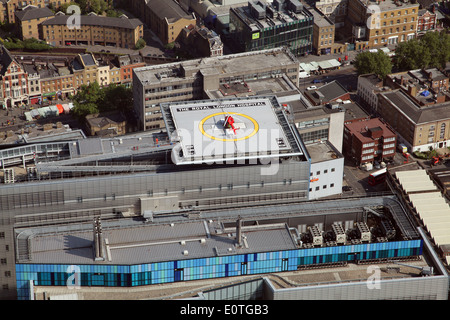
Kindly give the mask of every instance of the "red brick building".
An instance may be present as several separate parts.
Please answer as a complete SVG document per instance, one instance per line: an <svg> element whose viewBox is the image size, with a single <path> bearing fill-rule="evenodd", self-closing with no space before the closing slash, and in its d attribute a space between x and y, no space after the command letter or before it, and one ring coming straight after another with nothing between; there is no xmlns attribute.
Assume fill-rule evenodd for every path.
<svg viewBox="0 0 450 320"><path fill-rule="evenodd" d="M382 161L394 157L397 140L397 134L378 118L374 118L366 121L363 121L348 123L344 125L344 131L343 150L345 155L350 159L354 160L357 164L372 163L375 161Z"/></svg>
<svg viewBox="0 0 450 320"><path fill-rule="evenodd" d="M417 33L419 34L423 34L429 31L433 31L436 30L437 24L437 14L426 9L421 9L423 10L419 10L418 14Z"/></svg>
<svg viewBox="0 0 450 320"><path fill-rule="evenodd" d="M17 62L7 49L3 45L0 48L0 84L1 88L0 103L8 108L23 103L28 104L28 76L21 64Z"/></svg>
<svg viewBox="0 0 450 320"><path fill-rule="evenodd" d="M143 60L142 56L138 55L128 55L118 56L116 60L116 63L119 68L120 66L120 78L121 84L128 86L131 86L132 82L132 79L133 69L146 66L146 64Z"/></svg>

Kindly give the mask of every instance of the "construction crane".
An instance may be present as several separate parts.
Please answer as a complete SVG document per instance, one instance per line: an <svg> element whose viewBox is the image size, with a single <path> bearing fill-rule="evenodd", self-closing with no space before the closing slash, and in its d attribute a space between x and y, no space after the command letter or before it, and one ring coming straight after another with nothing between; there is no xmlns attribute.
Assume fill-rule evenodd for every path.
<svg viewBox="0 0 450 320"><path fill-rule="evenodd" d="M401 263L398 261L389 261L395 264L400 265L417 269L421 271L420 274L422 276L429 276L433 275L433 271L434 271L433 267L426 266L424 267L410 265L402 263Z"/></svg>

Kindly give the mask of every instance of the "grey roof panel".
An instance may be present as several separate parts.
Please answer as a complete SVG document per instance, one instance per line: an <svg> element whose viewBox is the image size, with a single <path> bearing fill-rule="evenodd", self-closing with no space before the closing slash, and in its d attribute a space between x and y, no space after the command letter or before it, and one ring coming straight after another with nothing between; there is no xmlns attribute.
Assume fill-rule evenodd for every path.
<svg viewBox="0 0 450 320"><path fill-rule="evenodd" d="M80 21L81 25L100 26L109 27L113 27L129 29L135 29L143 23L138 19L118 18L98 16L82 16ZM42 25L66 25L67 21L70 17L65 15L60 15L47 20L42 23Z"/></svg>
<svg viewBox="0 0 450 320"><path fill-rule="evenodd" d="M47 7L40 8L33 6L27 6L27 7L20 11L16 11L15 14L17 18L21 21L27 20L31 20L41 18L50 17L54 15L54 13Z"/></svg>

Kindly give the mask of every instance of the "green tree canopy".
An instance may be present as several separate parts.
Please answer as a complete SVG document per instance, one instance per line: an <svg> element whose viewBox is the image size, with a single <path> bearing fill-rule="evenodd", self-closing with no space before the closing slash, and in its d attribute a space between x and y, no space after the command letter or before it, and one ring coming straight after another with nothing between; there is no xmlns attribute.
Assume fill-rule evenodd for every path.
<svg viewBox="0 0 450 320"><path fill-rule="evenodd" d="M140 38L136 43L136 49L140 50L141 49L145 47L146 45L146 43L144 39L142 38Z"/></svg>
<svg viewBox="0 0 450 320"><path fill-rule="evenodd" d="M99 102L99 106L100 112L105 112L117 110L124 111L131 110L133 107L133 94L131 88L127 88L122 85L118 85L113 83L103 89L104 93L103 99Z"/></svg>
<svg viewBox="0 0 450 320"><path fill-rule="evenodd" d="M403 70L410 70L424 68L430 64L431 58L430 53L416 38L406 42L400 42L396 49L396 54L394 58L394 64L398 69Z"/></svg>
<svg viewBox="0 0 450 320"><path fill-rule="evenodd" d="M355 67L359 75L363 74L367 74L374 73L382 79L384 79L387 75L391 73L392 69L392 63L390 58L382 51L380 50L376 52L377 53L368 51L358 54L355 59Z"/></svg>
<svg viewBox="0 0 450 320"><path fill-rule="evenodd" d="M72 97L74 105L74 113L77 117L82 118L89 114L113 111L121 111L126 112L131 110L133 106L133 98L132 89L121 85L111 84L107 87L101 88L97 82L94 82L88 85L82 85L76 95Z"/></svg>
<svg viewBox="0 0 450 320"><path fill-rule="evenodd" d="M428 32L418 39L413 39L399 44L396 49L396 54L394 60L395 67L401 71L415 69L439 67L445 67L445 64L450 61L450 35L443 31L441 32Z"/></svg>
<svg viewBox="0 0 450 320"><path fill-rule="evenodd" d="M78 5L80 8L83 15L93 12L97 14L102 14L108 10L109 9L113 9L113 6L112 1L108 0L74 0L74 3Z"/></svg>

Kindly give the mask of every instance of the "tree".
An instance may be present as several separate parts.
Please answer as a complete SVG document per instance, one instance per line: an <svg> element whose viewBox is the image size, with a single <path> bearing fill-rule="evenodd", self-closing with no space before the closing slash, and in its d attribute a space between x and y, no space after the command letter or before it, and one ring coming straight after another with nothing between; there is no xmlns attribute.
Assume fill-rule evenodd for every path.
<svg viewBox="0 0 450 320"><path fill-rule="evenodd" d="M94 82L88 85L82 85L76 95L72 97L74 105L74 114L81 119L85 118L85 116L89 114L113 111L122 111L126 113L132 109L133 105L133 96L132 89L121 85L111 84L107 87L101 88L97 82Z"/></svg>
<svg viewBox="0 0 450 320"><path fill-rule="evenodd" d="M97 113L99 112L97 105L93 103L86 103L82 104L78 103L74 103L75 106L72 111L76 117L80 119L84 119L87 115Z"/></svg>
<svg viewBox="0 0 450 320"><path fill-rule="evenodd" d="M375 53L367 51L362 53L358 54L355 59L355 66L359 75L364 74L368 74L373 73L382 79L392 72L392 63L389 57L382 51L380 50Z"/></svg>
<svg viewBox="0 0 450 320"><path fill-rule="evenodd" d="M146 45L146 43L144 39L142 38L140 38L136 43L135 47L136 47L137 50L143 49Z"/></svg>
<svg viewBox="0 0 450 320"><path fill-rule="evenodd" d="M122 85L118 85L114 83L103 89L104 93L103 100L99 102L99 108L100 112L115 111L115 110L126 111L132 109L133 105L133 94L131 89L126 87Z"/></svg>
<svg viewBox="0 0 450 320"><path fill-rule="evenodd" d="M65 3L61 5L59 10L64 13L67 14L67 11L68 7L72 6L73 5L79 5L75 2L72 1L68 3Z"/></svg>
<svg viewBox="0 0 450 320"><path fill-rule="evenodd" d="M416 69L425 68L430 65L431 59L430 51L425 47L417 39L413 39L409 41L399 43L396 49L394 59L394 65L400 70L412 70Z"/></svg>
<svg viewBox="0 0 450 320"><path fill-rule="evenodd" d="M86 115L99 112L98 104L103 100L104 94L101 90L99 85L96 81L88 85L82 85L77 93L73 98L74 107L73 110L74 114L79 118L85 118Z"/></svg>
<svg viewBox="0 0 450 320"><path fill-rule="evenodd" d="M399 44L396 49L396 55L394 59L395 67L401 71L414 69L427 68L432 68L434 67L441 68L445 67L446 63L450 61L450 35L443 31L441 32L428 32L418 39L413 39Z"/></svg>
<svg viewBox="0 0 450 320"><path fill-rule="evenodd" d="M78 92L74 97L74 103L83 104L88 103L92 103L97 104L104 99L104 91L102 90L101 89L99 84L95 81L96 82L93 82L88 85L81 85L81 86Z"/></svg>
<svg viewBox="0 0 450 320"><path fill-rule="evenodd" d="M428 32L422 36L420 40L424 48L427 48L430 54L431 59L430 60L429 67L445 67L446 62L450 61L450 51L449 53L450 45L450 36L445 32L437 33L439 32Z"/></svg>

